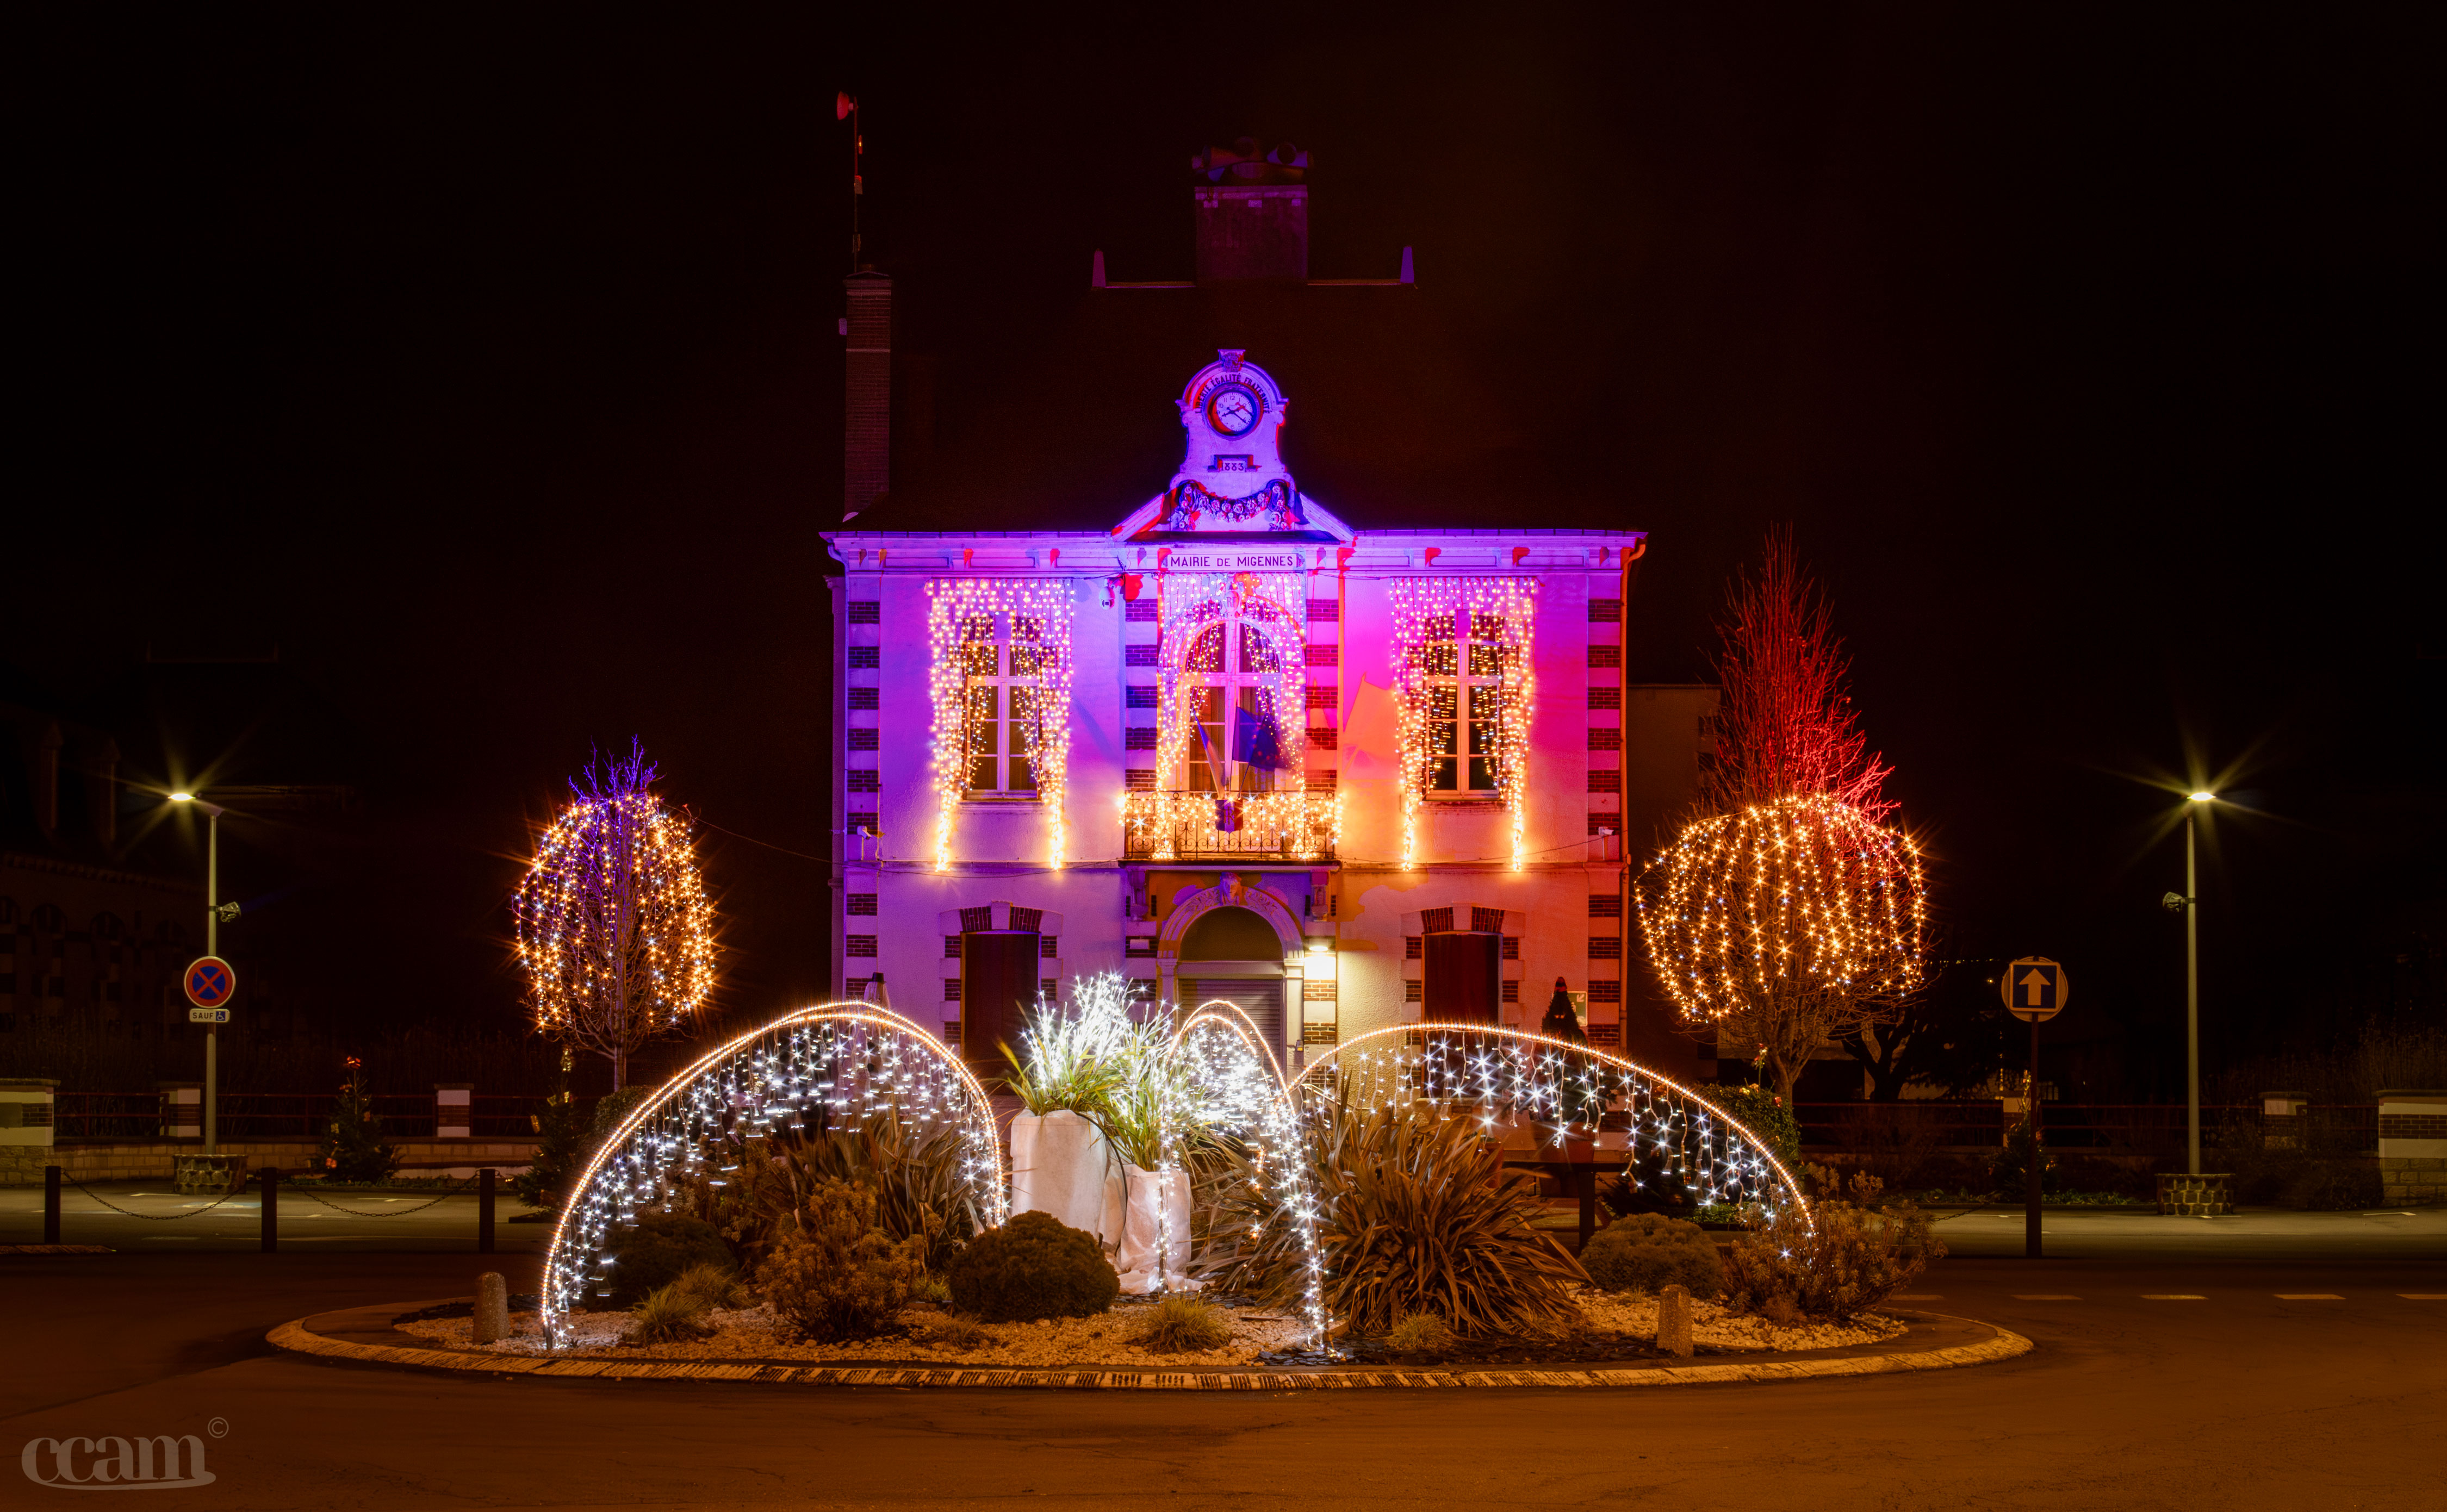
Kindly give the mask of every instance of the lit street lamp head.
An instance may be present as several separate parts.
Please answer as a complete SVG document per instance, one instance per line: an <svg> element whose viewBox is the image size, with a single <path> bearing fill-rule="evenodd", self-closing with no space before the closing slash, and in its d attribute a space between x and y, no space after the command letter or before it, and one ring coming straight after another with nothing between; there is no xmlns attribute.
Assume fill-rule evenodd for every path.
<svg viewBox="0 0 2447 1512"><path fill-rule="evenodd" d="M2195 803L2214 802L2216 796L2213 792L2202 790L2193 792L2189 795L2189 801Z"/></svg>
<svg viewBox="0 0 2447 1512"><path fill-rule="evenodd" d="M166 794L169 801L179 803L185 803L194 801L195 796L192 792L179 791Z"/></svg>

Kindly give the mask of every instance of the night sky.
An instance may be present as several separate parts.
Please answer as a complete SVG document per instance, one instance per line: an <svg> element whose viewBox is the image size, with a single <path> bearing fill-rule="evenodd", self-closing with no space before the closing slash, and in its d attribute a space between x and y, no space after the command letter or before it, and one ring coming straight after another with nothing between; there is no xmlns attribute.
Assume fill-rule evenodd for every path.
<svg viewBox="0 0 2447 1512"><path fill-rule="evenodd" d="M981 425L1009 358L1061 337L1100 247L1117 279L1189 275L1188 154L1247 133L1314 152L1313 275L1386 277L1410 244L1453 365L1413 381L1471 402L1420 406L1420 432L1473 426L1466 500L1319 494L1356 524L1628 526L1654 533L1632 609L1630 680L1701 680L1723 580L1773 522L1791 522L1849 639L1865 724L1932 856L1949 958L2045 953L2068 963L2076 1021L2126 1030L2134 1091L2180 1091L2181 923L2155 900L2182 879L2167 790L2215 777L2256 814L2222 814L2204 860L2205 1020L2212 1060L2438 998L2446 929L2437 447L2442 41L2437 8L1844 8L1776 13L1379 8L1356 20L1194 7L1165 30L1135 7L1058 29L1028 16L857 34L835 9L637 22L585 8L77 13L16 30L21 481L8 508L6 690L119 729L133 780L348 784L358 806L225 833L233 881L340 1023L518 1022L505 903L528 829L593 747L643 737L671 799L694 806L729 927L725 1011L758 1017L820 994L827 971L825 869L825 527L839 519L847 141L833 91L865 102L868 256L898 279L902 349L939 363L942 431ZM1102 524L1161 486L1177 434L1165 391L1148 395L1144 482L1072 512Z"/></svg>

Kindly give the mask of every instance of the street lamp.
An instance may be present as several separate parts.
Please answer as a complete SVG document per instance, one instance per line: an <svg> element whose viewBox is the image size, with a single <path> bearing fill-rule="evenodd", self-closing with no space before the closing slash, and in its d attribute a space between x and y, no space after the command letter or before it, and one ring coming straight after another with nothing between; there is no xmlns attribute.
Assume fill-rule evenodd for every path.
<svg viewBox="0 0 2447 1512"><path fill-rule="evenodd" d="M2184 894L2167 893L2161 902L2171 911L2182 913L2186 918L2188 984L2187 1000L2188 1174L2201 1175L2198 1024L2199 995L2196 860L2196 817L2202 806L2216 801L2216 793L2207 790L2190 792L2184 812L2186 842L2186 888Z"/></svg>
<svg viewBox="0 0 2447 1512"><path fill-rule="evenodd" d="M208 822L206 898L206 955L218 957L218 923L235 918L240 911L236 903L223 904L218 901L218 821L224 811L221 806L199 800L193 792L176 790L166 795L170 803L194 803L206 814ZM207 1024L203 1116L203 1154L217 1155L217 1056L218 1024Z"/></svg>

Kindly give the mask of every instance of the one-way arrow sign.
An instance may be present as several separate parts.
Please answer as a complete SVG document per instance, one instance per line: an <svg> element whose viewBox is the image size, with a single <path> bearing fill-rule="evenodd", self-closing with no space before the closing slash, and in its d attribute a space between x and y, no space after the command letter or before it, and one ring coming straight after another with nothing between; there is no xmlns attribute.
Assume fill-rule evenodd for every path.
<svg viewBox="0 0 2447 1512"><path fill-rule="evenodd" d="M2069 994L2069 978L2058 962L2043 957L2024 957L2014 960L2000 979L2001 993L2008 1010L2018 1018L2038 1024L2051 1018L2060 1011Z"/></svg>

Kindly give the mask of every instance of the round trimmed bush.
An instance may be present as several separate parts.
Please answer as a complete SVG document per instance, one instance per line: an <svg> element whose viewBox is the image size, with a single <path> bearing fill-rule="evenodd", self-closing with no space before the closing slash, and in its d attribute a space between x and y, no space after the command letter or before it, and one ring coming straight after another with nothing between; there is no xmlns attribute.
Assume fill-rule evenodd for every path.
<svg viewBox="0 0 2447 1512"><path fill-rule="evenodd" d="M1579 1256L1594 1283L1606 1290L1656 1292L1672 1283L1684 1285L1695 1298L1714 1299L1724 1292L1724 1274L1717 1249L1698 1224L1653 1214L1635 1214L1623 1218L1593 1235Z"/></svg>
<svg viewBox="0 0 2447 1512"><path fill-rule="evenodd" d="M698 1219L676 1214L645 1214L629 1226L616 1230L606 1248L617 1260L606 1274L613 1307L631 1308L650 1294L673 1282L698 1265L711 1265L727 1272L735 1268L731 1253L713 1226Z"/></svg>
<svg viewBox="0 0 2447 1512"><path fill-rule="evenodd" d="M987 1322L1029 1321L1058 1316L1084 1316L1107 1311L1118 1295L1118 1276L1091 1235L1066 1226L1047 1213L1030 1210L975 1237L952 1262L946 1277L955 1308Z"/></svg>

